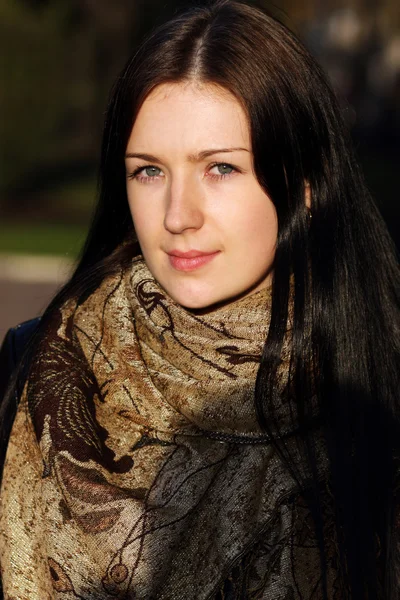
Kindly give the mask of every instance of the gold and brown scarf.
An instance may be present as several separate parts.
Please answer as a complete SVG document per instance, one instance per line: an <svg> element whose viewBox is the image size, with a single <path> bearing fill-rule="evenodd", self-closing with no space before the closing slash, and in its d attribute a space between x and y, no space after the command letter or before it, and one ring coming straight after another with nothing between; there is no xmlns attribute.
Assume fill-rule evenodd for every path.
<svg viewBox="0 0 400 600"><path fill-rule="evenodd" d="M206 315L195 314L174 303L161 289L139 256L130 269L108 279L79 306L73 300L54 315L34 360L10 439L1 493L0 552L5 599L21 600L59 600L152 599L181 600L222 599L308 600L321 598L319 557L312 520L292 478L257 423L253 399L256 375L269 324L271 293L265 289ZM330 566L330 599L344 600L334 553ZM283 357L281 382L284 387L288 358Z"/></svg>

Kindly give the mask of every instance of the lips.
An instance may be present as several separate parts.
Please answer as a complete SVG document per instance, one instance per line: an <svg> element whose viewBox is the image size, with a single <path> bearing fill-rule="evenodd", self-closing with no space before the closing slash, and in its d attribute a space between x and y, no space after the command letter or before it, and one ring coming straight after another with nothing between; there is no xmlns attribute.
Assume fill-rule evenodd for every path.
<svg viewBox="0 0 400 600"><path fill-rule="evenodd" d="M211 262L219 253L219 251L209 253L196 250L191 250L186 252L182 252L177 250L173 250L167 253L171 266L178 271L184 271L186 272L193 271Z"/></svg>

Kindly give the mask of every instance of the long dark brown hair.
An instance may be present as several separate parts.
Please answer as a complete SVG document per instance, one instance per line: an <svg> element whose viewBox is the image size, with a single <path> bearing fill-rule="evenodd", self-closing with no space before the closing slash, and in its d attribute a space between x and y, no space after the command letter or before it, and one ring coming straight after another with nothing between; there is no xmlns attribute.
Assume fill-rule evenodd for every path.
<svg viewBox="0 0 400 600"><path fill-rule="evenodd" d="M381 217L371 199L354 156L338 103L322 70L299 41L285 26L259 9L234 0L219 0L183 11L148 37L117 79L107 111L101 157L99 201L87 241L75 274L47 310L45 316L73 295L83 301L105 277L141 251L136 242L126 194L125 149L136 115L143 101L158 84L192 79L215 83L230 91L241 103L249 119L256 177L275 204L279 225L274 271L271 323L256 382L255 407L261 426L273 437L275 447L303 491L313 515L320 552L323 597L328 600L326 556L316 450L316 429L312 425L316 405L330 463L330 484L335 505L337 534L343 567L353 599L380 599L382 582L386 599L395 600L399 579L394 531L395 505L394 492L397 454L400 442L399 371L399 270L394 248ZM285 444L274 409L274 393L290 303L291 278L294 283L292 347L287 397L295 429L301 432L297 453ZM304 204L306 183L311 191L311 221Z"/></svg>

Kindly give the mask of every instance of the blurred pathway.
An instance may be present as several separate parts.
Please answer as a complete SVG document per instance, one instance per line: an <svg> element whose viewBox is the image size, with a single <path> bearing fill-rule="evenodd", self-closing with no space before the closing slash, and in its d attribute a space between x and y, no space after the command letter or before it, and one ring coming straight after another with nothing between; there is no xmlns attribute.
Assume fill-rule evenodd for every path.
<svg viewBox="0 0 400 600"><path fill-rule="evenodd" d="M66 280L72 268L71 262L61 257L47 257L16 255L0 255L0 344L9 328L41 314L55 293Z"/></svg>

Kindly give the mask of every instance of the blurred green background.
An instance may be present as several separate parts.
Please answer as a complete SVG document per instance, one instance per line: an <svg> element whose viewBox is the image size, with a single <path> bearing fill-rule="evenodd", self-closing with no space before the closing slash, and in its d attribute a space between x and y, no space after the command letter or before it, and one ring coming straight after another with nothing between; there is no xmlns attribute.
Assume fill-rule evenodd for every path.
<svg viewBox="0 0 400 600"><path fill-rule="evenodd" d="M1 110L0 131L0 253L23 253L56 254L74 258L78 253L86 232L96 195L96 178L103 118L109 91L113 81L143 35L156 24L173 14L178 6L192 3L161 0L0 0L0 106ZM400 248L400 211L398 190L400 114L400 4L398 0L356 0L343 2L336 0L275 0L274 4L259 1L297 32L328 72L339 96L370 186L396 242Z"/></svg>

